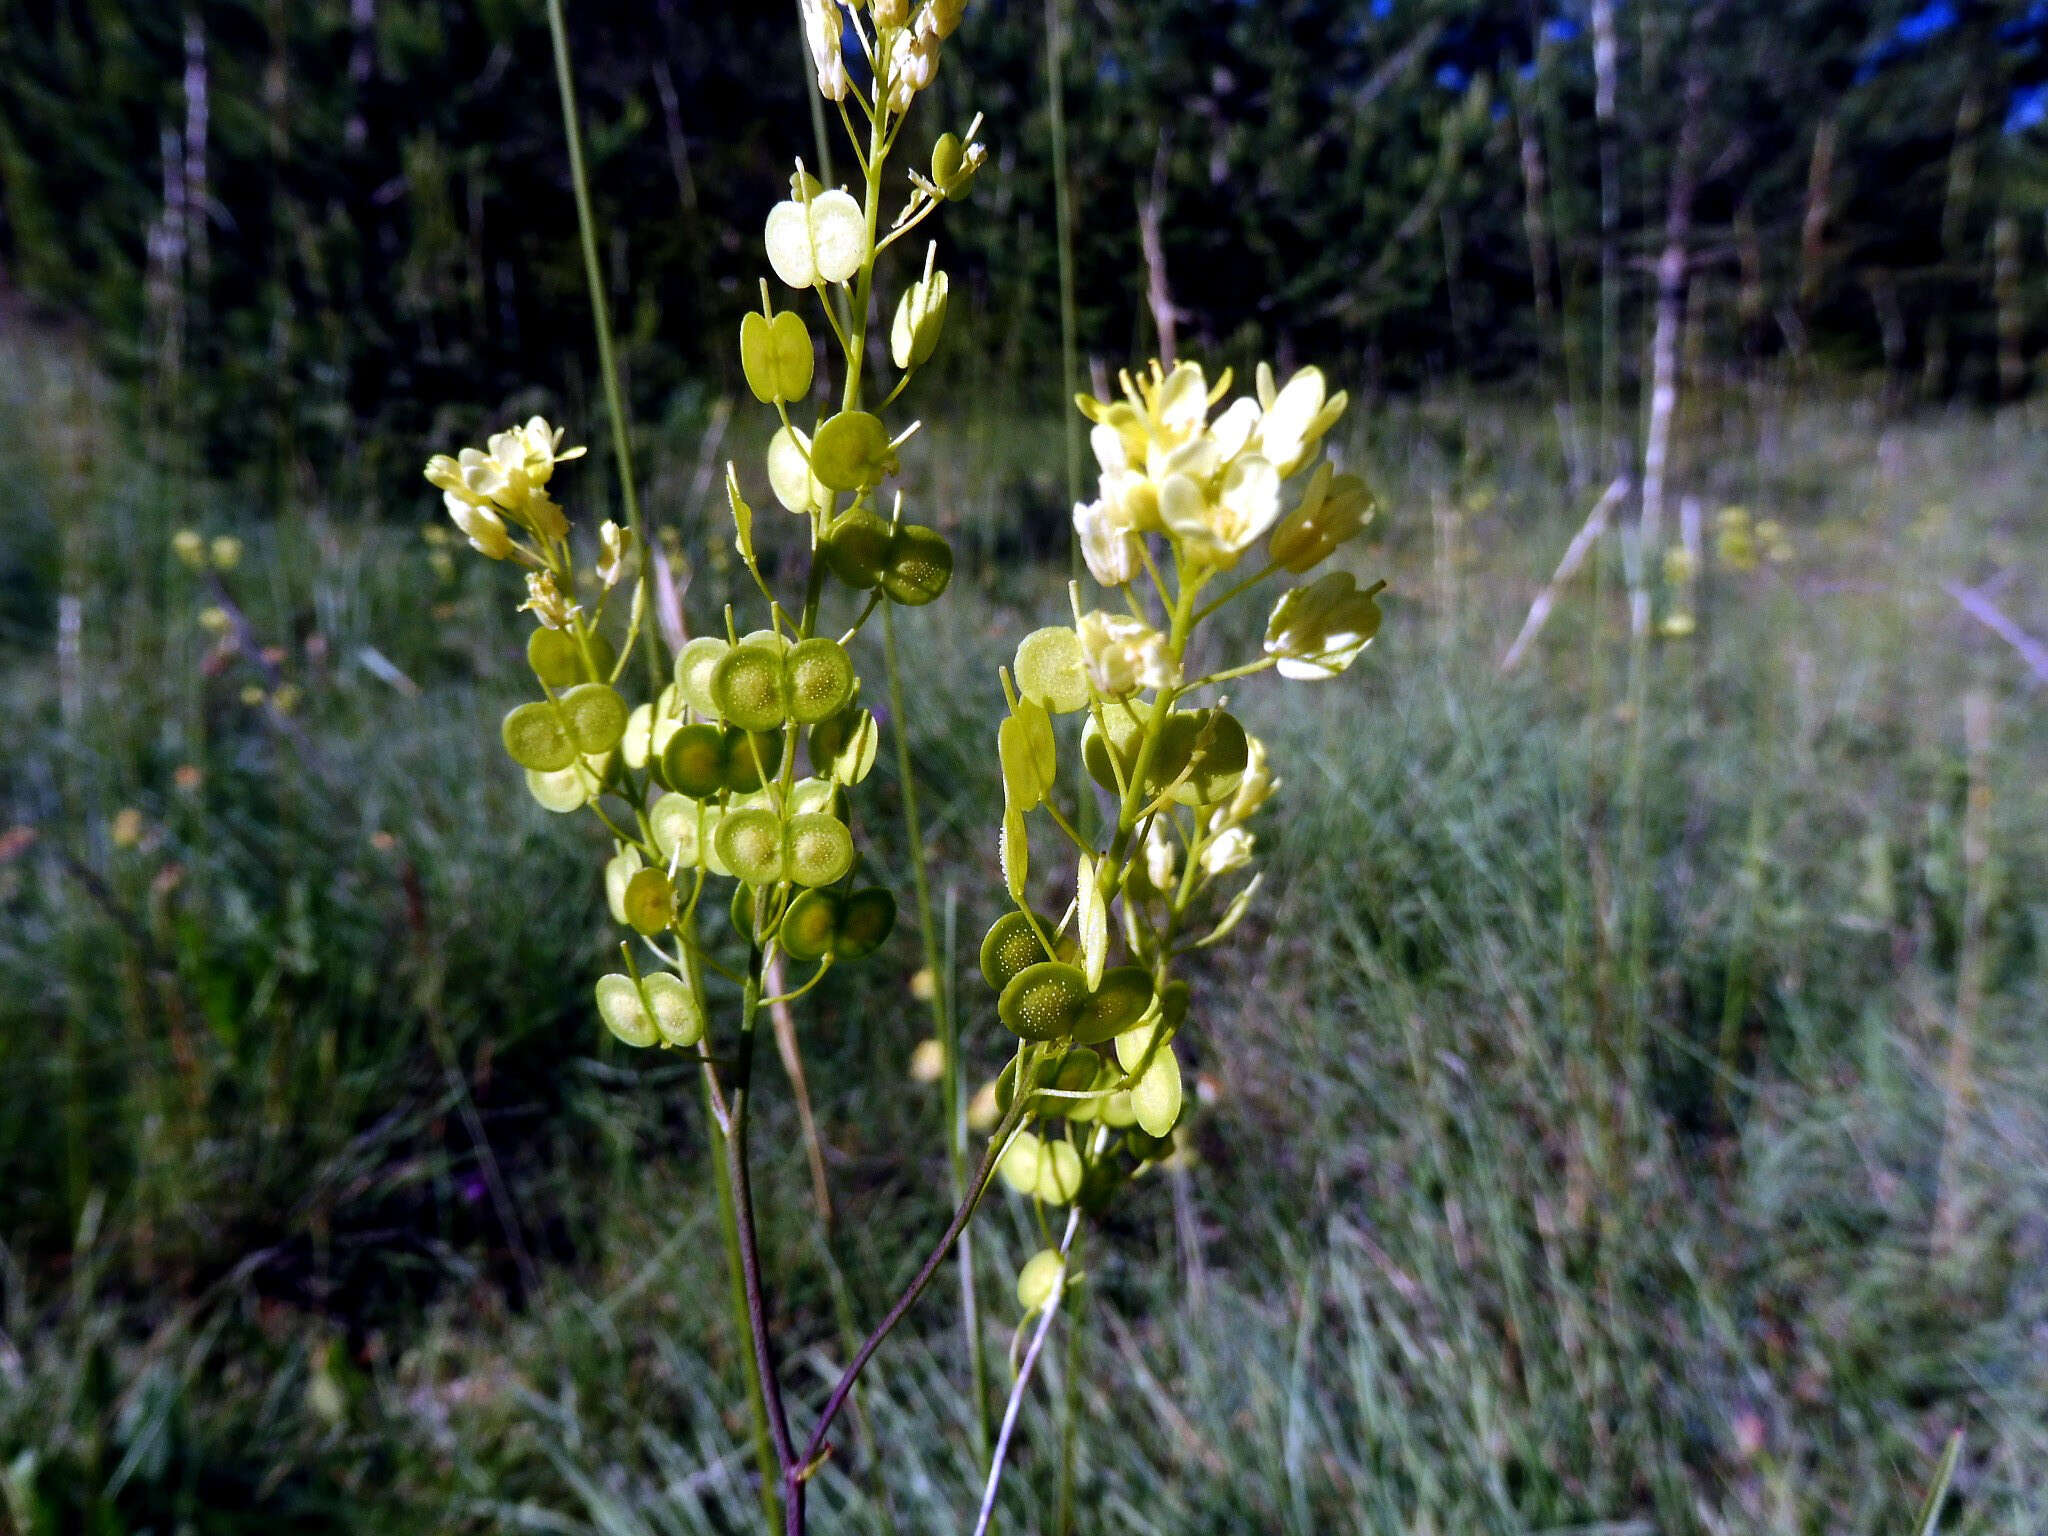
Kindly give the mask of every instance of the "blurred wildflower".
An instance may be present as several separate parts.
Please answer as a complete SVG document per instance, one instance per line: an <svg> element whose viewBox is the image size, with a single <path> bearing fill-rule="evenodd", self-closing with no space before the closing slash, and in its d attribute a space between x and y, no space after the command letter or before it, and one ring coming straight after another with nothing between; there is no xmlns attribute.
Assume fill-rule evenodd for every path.
<svg viewBox="0 0 2048 1536"><path fill-rule="evenodd" d="M1157 689L1175 685L1180 674L1163 635L1138 618L1095 610L1082 616L1077 629L1091 682L1106 697L1122 697L1141 689Z"/></svg>

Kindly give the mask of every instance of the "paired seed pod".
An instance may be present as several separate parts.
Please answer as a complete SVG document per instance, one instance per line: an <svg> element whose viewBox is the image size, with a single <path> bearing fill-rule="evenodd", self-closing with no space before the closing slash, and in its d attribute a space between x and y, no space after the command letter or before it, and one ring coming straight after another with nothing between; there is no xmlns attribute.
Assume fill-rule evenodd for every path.
<svg viewBox="0 0 2048 1536"><path fill-rule="evenodd" d="M618 746L625 733L629 713L623 699L606 684L591 682L570 687L553 700L535 701L515 707L502 721L501 736L508 755L522 767L542 775L570 768L580 756L602 755Z"/></svg>
<svg viewBox="0 0 2048 1536"><path fill-rule="evenodd" d="M767 631L733 645L711 637L701 637L686 644L676 661L677 686L686 702L701 714L720 718L745 731L763 732L778 730L788 719L805 726L822 722L843 711L853 698L857 682L851 658L836 640L819 636L791 644Z"/></svg>
<svg viewBox="0 0 2048 1536"><path fill-rule="evenodd" d="M1018 1037L1032 1041L1071 1039L1084 1045L1109 1040L1134 1026L1151 1006L1154 991L1150 974L1141 967L1125 966L1106 971L1100 985L1092 990L1082 969L1061 961L1039 961L1017 972L1005 985L998 1001L998 1017Z"/></svg>
<svg viewBox="0 0 2048 1536"><path fill-rule="evenodd" d="M779 942L786 953L799 962L813 962L829 957L837 961L858 960L872 953L887 939L895 924L896 906L893 896L885 889L871 888L845 894L813 888L800 893L790 904L779 928Z"/></svg>
<svg viewBox="0 0 2048 1536"><path fill-rule="evenodd" d="M601 636L592 633L588 640L590 655L587 665L583 649L572 634L566 631L539 627L530 635L526 650L529 665L540 682L551 690L561 691L587 681L607 681L616 663L615 649Z"/></svg>
<svg viewBox="0 0 2048 1536"><path fill-rule="evenodd" d="M785 820L769 807L755 806L726 812L712 838L719 857L735 877L752 886L765 887L787 880L809 887L827 886L841 879L852 866L854 851L851 835L844 823L823 812L798 812Z"/></svg>
<svg viewBox="0 0 2048 1536"><path fill-rule="evenodd" d="M1017 1134L998 1166L999 1175L1018 1192L1050 1204L1067 1204L1079 1194L1083 1178L1083 1166L1078 1150L1063 1139L1043 1139L1026 1130Z"/></svg>
<svg viewBox="0 0 2048 1536"><path fill-rule="evenodd" d="M1205 709L1173 713L1163 722L1149 762L1142 791L1149 799L1173 784L1171 799L1194 807L1218 803L1235 792L1249 763L1249 742L1241 724L1225 709ZM1094 780L1113 793L1136 772L1153 706L1139 699L1113 701L1101 711L1101 727L1092 714L1083 730L1083 761Z"/></svg>
<svg viewBox="0 0 2048 1536"><path fill-rule="evenodd" d="M756 790L781 767L782 738L776 733L752 734L735 726L720 727L705 722L680 727L670 738L660 757L661 775L671 789L696 799L707 799L723 790L745 794Z"/></svg>
<svg viewBox="0 0 2048 1536"><path fill-rule="evenodd" d="M828 776L841 786L862 782L872 770L878 754L879 730L873 714L866 709L850 706L812 727L808 737L809 757L813 771Z"/></svg>
<svg viewBox="0 0 2048 1536"><path fill-rule="evenodd" d="M922 606L942 595L952 576L954 561L949 542L935 530L918 524L892 524L866 508L855 508L837 518L822 545L828 566L843 583L862 592L879 587L890 600L906 606Z"/></svg>
<svg viewBox="0 0 2048 1536"><path fill-rule="evenodd" d="M670 972L658 971L636 979L622 974L607 974L596 983L596 999L600 1015L613 1034L630 1046L647 1047L658 1043L685 1048L696 1044L704 1037L705 1021L700 1001L686 980Z"/></svg>
<svg viewBox="0 0 2048 1536"><path fill-rule="evenodd" d="M1053 938L1054 954L1049 958L1038 936L1040 930L1051 936L1057 924L1040 914L1037 929L1023 911L1011 911L998 918L985 937L980 950L980 966L985 979L991 988L1001 993L1021 971L1050 958L1066 961L1078 953L1078 946L1071 936Z"/></svg>

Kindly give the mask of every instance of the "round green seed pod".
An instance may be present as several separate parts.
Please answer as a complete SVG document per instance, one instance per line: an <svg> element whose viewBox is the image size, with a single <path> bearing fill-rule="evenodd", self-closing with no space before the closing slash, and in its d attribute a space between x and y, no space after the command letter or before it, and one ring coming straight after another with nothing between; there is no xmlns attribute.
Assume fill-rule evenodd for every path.
<svg viewBox="0 0 2048 1536"><path fill-rule="evenodd" d="M910 607L930 603L944 592L953 574L954 559L950 544L937 531L922 525L899 525L891 539L882 578L883 590L890 600Z"/></svg>
<svg viewBox="0 0 2048 1536"><path fill-rule="evenodd" d="M998 1172L1005 1182L1022 1194L1030 1195L1036 1188L1045 1144L1034 1132L1022 1131L1015 1135L998 1163Z"/></svg>
<svg viewBox="0 0 2048 1536"><path fill-rule="evenodd" d="M1046 1249L1033 1255L1020 1270L1016 1283L1016 1295L1026 1314L1034 1314L1046 1306L1064 1274L1065 1262L1058 1250Z"/></svg>
<svg viewBox="0 0 2048 1536"><path fill-rule="evenodd" d="M841 901L834 893L820 890L807 890L800 893L791 901L778 930L778 940L784 952L800 963L816 962L832 952L841 919Z"/></svg>
<svg viewBox="0 0 2048 1536"><path fill-rule="evenodd" d="M1013 910L998 918L985 937L980 950L981 971L990 987L1000 992L1024 969L1048 958L1030 919L1022 912ZM1054 939L1055 958L1068 959L1074 953L1074 946L1065 940ZM1055 925L1040 915L1039 928L1052 935Z"/></svg>
<svg viewBox="0 0 2048 1536"><path fill-rule="evenodd" d="M1074 1032L1077 1040L1086 1045L1110 1040L1132 1029L1143 1017L1151 1006L1154 995L1153 979L1143 967L1123 966L1108 970L1089 999Z"/></svg>
<svg viewBox="0 0 2048 1536"><path fill-rule="evenodd" d="M648 812L649 827L657 849L680 868L693 868L700 859L700 823L702 808L697 800L681 793L668 793L658 798Z"/></svg>
<svg viewBox="0 0 2048 1536"><path fill-rule="evenodd" d="M1046 1086L1061 1092L1082 1093L1093 1089L1102 1070L1101 1058L1094 1052L1084 1048L1071 1051L1059 1062L1052 1079ZM1096 1107L1095 1101L1071 1099L1052 1099L1045 1106L1052 1112L1071 1119L1085 1119Z"/></svg>
<svg viewBox="0 0 2048 1536"><path fill-rule="evenodd" d="M1034 631L1021 641L1016 651L1014 673L1019 692L1056 714L1084 709L1091 696L1084 655L1078 634L1071 627L1053 626Z"/></svg>
<svg viewBox="0 0 2048 1536"><path fill-rule="evenodd" d="M539 680L550 689L560 691L586 681L608 679L616 659L613 649L601 636L592 635L589 642L591 654L598 671L594 680L587 671L582 648L570 632L540 627L529 636L526 652L529 665Z"/></svg>
<svg viewBox="0 0 2048 1536"><path fill-rule="evenodd" d="M805 886L816 887L832 884L844 876L851 867L855 853L849 829L834 817L820 813L808 812L792 816L787 825L784 864L788 877Z"/></svg>
<svg viewBox="0 0 2048 1536"><path fill-rule="evenodd" d="M699 818L698 845L703 866L710 875L731 879L733 871L720 854L717 845L717 832L727 811L716 804L707 802L702 805Z"/></svg>
<svg viewBox="0 0 2048 1536"><path fill-rule="evenodd" d="M1091 714L1083 731L1083 761L1095 781L1113 793L1118 789L1118 769L1126 781L1135 773L1152 707L1142 700L1132 699L1109 702L1101 712L1107 736ZM1172 782L1188 763L1199 722L1194 715L1174 715L1162 726L1147 769L1144 791L1148 796L1157 794L1167 783ZM1182 720L1194 721L1193 725L1181 725Z"/></svg>
<svg viewBox="0 0 2048 1536"><path fill-rule="evenodd" d="M581 809L591 798L591 786L580 763L576 763L567 768L548 773L541 773L528 769L523 773L529 794L545 809L558 815Z"/></svg>
<svg viewBox="0 0 2048 1536"><path fill-rule="evenodd" d="M780 767L782 752L782 737L775 732L752 734L731 727L725 734L724 787L736 794L754 793L775 776Z"/></svg>
<svg viewBox="0 0 2048 1536"><path fill-rule="evenodd" d="M732 725L748 731L766 732L780 727L787 716L784 671L780 655L769 645L746 643L731 649L713 668L709 690L720 714Z"/></svg>
<svg viewBox="0 0 2048 1536"><path fill-rule="evenodd" d="M657 971L642 977L642 986L647 1004L651 1006L653 1024L663 1044L683 1048L696 1045L703 1037L705 1030L704 1012L696 993L683 978L667 971Z"/></svg>
<svg viewBox="0 0 2048 1536"><path fill-rule="evenodd" d="M640 999L639 990L630 976L613 973L600 978L595 987L597 1005L601 1017L611 1032L627 1045L644 1048L657 1044L659 1031Z"/></svg>
<svg viewBox="0 0 2048 1536"><path fill-rule="evenodd" d="M1174 790L1173 800L1191 806L1213 805L1227 799L1236 792L1249 762L1249 741L1241 724L1226 710L1210 709L1172 717L1168 723L1169 736L1161 742L1162 754L1177 755L1187 768L1187 779Z"/></svg>
<svg viewBox="0 0 2048 1536"><path fill-rule="evenodd" d="M713 840L720 857L738 879L755 886L772 885L784 876L784 843L782 822L772 811L757 807L728 812L722 819Z"/></svg>
<svg viewBox="0 0 2048 1536"><path fill-rule="evenodd" d="M552 702L536 701L515 707L505 716L501 726L501 736L508 755L520 766L536 773L552 773L571 767L578 757L578 747L562 714Z"/></svg>
<svg viewBox="0 0 2048 1536"><path fill-rule="evenodd" d="M640 934L650 937L665 930L675 916L675 894L673 886L665 870L654 868L642 868L632 874L623 887L621 906L625 921Z"/></svg>
<svg viewBox="0 0 2048 1536"><path fill-rule="evenodd" d="M1162 1046L1153 1053L1151 1064L1130 1090L1132 1107L1139 1127L1151 1136L1164 1137L1171 1131L1179 1116L1183 1101L1181 1072L1176 1058L1170 1046Z"/></svg>
<svg viewBox="0 0 2048 1536"><path fill-rule="evenodd" d="M622 925L628 921L624 902L627 883L643 866L644 862L636 850L628 848L616 854L605 866L605 885L608 907L614 920Z"/></svg>
<svg viewBox="0 0 2048 1536"><path fill-rule="evenodd" d="M557 700L562 716L579 752L586 754L606 753L618 746L624 736L630 713L624 699L606 684L593 682L580 684L563 692Z"/></svg>
<svg viewBox="0 0 2048 1536"><path fill-rule="evenodd" d="M823 542L823 550L828 567L840 581L857 590L871 590L882 581L888 563L894 530L886 520L867 508L856 507L843 514L834 521Z"/></svg>
<svg viewBox="0 0 2048 1536"><path fill-rule="evenodd" d="M1017 973L1006 985L998 1001L998 1014L1004 1024L1023 1039L1035 1041L1058 1039L1070 1035L1090 1000L1085 976L1077 967L1056 961L1040 961Z"/></svg>
<svg viewBox="0 0 2048 1536"><path fill-rule="evenodd" d="M1034 1195L1048 1205L1064 1205L1075 1199L1080 1192L1084 1174L1083 1164L1077 1149L1068 1141L1049 1139L1044 1143Z"/></svg>
<svg viewBox="0 0 2048 1536"><path fill-rule="evenodd" d="M856 682L854 667L842 644L821 635L796 644L785 657L786 693L789 717L804 725L814 725L840 713L852 699Z"/></svg>
<svg viewBox="0 0 2048 1536"><path fill-rule="evenodd" d="M712 724L698 723L682 727L670 739L662 755L662 772L670 787L682 794L700 800L716 794L726 783L729 755L727 732Z"/></svg>
<svg viewBox="0 0 2048 1536"><path fill-rule="evenodd" d="M702 635L687 642L678 653L674 665L675 684L687 704L701 715L714 716L719 712L711 691L711 676L714 669L732 647L724 639Z"/></svg>
<svg viewBox="0 0 2048 1536"><path fill-rule="evenodd" d="M883 888L866 888L844 897L841 902L838 926L833 945L833 955L841 961L861 960L879 948L893 930L897 911L895 897Z"/></svg>
<svg viewBox="0 0 2048 1536"><path fill-rule="evenodd" d="M886 427L873 414L857 410L841 412L821 424L811 446L811 472L828 490L848 492L878 484L894 468L895 460Z"/></svg>
<svg viewBox="0 0 2048 1536"><path fill-rule="evenodd" d="M807 778L794 783L789 794L787 808L791 815L813 812L835 816L844 821L845 794L839 786L829 779Z"/></svg>

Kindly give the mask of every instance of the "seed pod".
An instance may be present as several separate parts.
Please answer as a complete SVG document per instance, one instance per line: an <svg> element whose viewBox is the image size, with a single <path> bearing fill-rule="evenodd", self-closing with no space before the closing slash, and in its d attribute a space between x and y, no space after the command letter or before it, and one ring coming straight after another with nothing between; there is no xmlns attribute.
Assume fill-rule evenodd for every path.
<svg viewBox="0 0 2048 1536"><path fill-rule="evenodd" d="M527 768L524 775L529 794L545 809L558 815L582 808L591 798L593 787L580 762L560 770L543 774Z"/></svg>
<svg viewBox="0 0 2048 1536"><path fill-rule="evenodd" d="M893 895L885 889L873 887L851 893L842 900L838 928L833 947L835 958L845 961L862 959L879 948L893 930L897 908Z"/></svg>
<svg viewBox="0 0 2048 1536"><path fill-rule="evenodd" d="M1015 656L1014 675L1021 694L1054 713L1066 713L1086 707L1090 696L1084 653L1078 635L1070 627L1054 626L1036 630L1019 643Z"/></svg>
<svg viewBox="0 0 2048 1536"><path fill-rule="evenodd" d="M627 847L608 861L605 868L605 885L608 907L614 920L622 925L629 921L625 905L625 893L628 882L643 866L644 861L636 850Z"/></svg>
<svg viewBox="0 0 2048 1536"><path fill-rule="evenodd" d="M802 399L809 392L816 360L810 337L800 316L791 310L768 317L752 311L743 318L741 330L741 357L746 380L759 401L770 405Z"/></svg>
<svg viewBox="0 0 2048 1536"><path fill-rule="evenodd" d="M508 755L519 765L536 773L552 773L572 767L578 756L578 747L562 714L551 701L535 701L515 707L505 716L501 726L501 736Z"/></svg>
<svg viewBox="0 0 2048 1536"><path fill-rule="evenodd" d="M784 839L781 821L772 810L756 807L728 812L722 819L713 840L720 857L737 878L753 886L770 886L784 877Z"/></svg>
<svg viewBox="0 0 2048 1536"><path fill-rule="evenodd" d="M949 132L940 136L934 146L931 165L931 180L942 196L950 200L965 196L972 186L976 169L967 163L967 147L957 134Z"/></svg>
<svg viewBox="0 0 2048 1536"><path fill-rule="evenodd" d="M679 868L693 868L700 860L702 807L699 802L682 793L668 793L657 799L648 813L649 827L657 849Z"/></svg>
<svg viewBox="0 0 2048 1536"><path fill-rule="evenodd" d="M843 646L835 640L820 635L797 643L784 658L785 686L789 717L804 725L817 724L839 713L851 700L857 683L853 665Z"/></svg>
<svg viewBox="0 0 2048 1536"><path fill-rule="evenodd" d="M1130 1031L1145 1015L1153 1002L1154 990L1150 973L1140 966L1122 966L1106 971L1099 987L1090 995L1074 1030L1075 1039L1084 1044L1104 1042Z"/></svg>
<svg viewBox="0 0 2048 1536"><path fill-rule="evenodd" d="M701 636L687 642L678 653L674 665L675 683L686 703L700 714L709 717L719 713L711 688L711 673L731 648L725 640L710 636Z"/></svg>
<svg viewBox="0 0 2048 1536"><path fill-rule="evenodd" d="M816 887L832 884L844 876L851 867L854 856L852 838L846 826L834 817L818 813L805 813L792 816L787 826L783 865L788 877L805 886Z"/></svg>
<svg viewBox="0 0 2048 1536"><path fill-rule="evenodd" d="M893 601L910 607L930 603L943 593L952 577L954 558L949 543L936 531L922 525L899 525L891 540L882 579L883 592Z"/></svg>
<svg viewBox="0 0 2048 1536"><path fill-rule="evenodd" d="M1065 1262L1058 1250L1046 1249L1033 1255L1020 1270L1016 1284L1017 1298L1027 1316L1038 1312L1049 1303L1064 1274Z"/></svg>
<svg viewBox="0 0 2048 1536"><path fill-rule="evenodd" d="M724 775L724 787L738 794L753 793L776 774L781 763L783 740L779 733L749 734L736 728L730 728L725 732L726 751Z"/></svg>
<svg viewBox="0 0 2048 1536"><path fill-rule="evenodd" d="M765 732L780 728L787 716L783 659L770 645L748 642L732 648L713 667L709 690L720 714L732 725L748 731Z"/></svg>
<svg viewBox="0 0 2048 1536"><path fill-rule="evenodd" d="M1242 725L1224 709L1210 709L1172 716L1164 727L1158 755L1177 759L1186 766L1186 778L1173 792L1173 800L1191 806L1214 805L1232 796L1240 785L1249 762L1249 743Z"/></svg>
<svg viewBox="0 0 2048 1536"><path fill-rule="evenodd" d="M1009 981L998 1000L998 1014L1004 1024L1023 1039L1035 1041L1057 1039L1070 1035L1090 1001L1085 976L1077 967L1057 961L1043 961L1026 967Z"/></svg>
<svg viewBox="0 0 2048 1536"><path fill-rule="evenodd" d="M621 905L625 921L643 936L651 937L665 930L675 917L675 891L666 871L654 868L642 868L631 875L624 885Z"/></svg>
<svg viewBox="0 0 2048 1536"><path fill-rule="evenodd" d="M821 890L807 890L800 893L791 901L778 930L778 942L785 953L800 963L816 962L831 953L841 918L841 902L834 893Z"/></svg>
<svg viewBox="0 0 2048 1536"><path fill-rule="evenodd" d="M783 507L790 512L802 514L826 504L830 494L812 472L810 461L811 446L809 440L797 429L787 426L779 429L771 439L766 456L766 469L772 492Z"/></svg>
<svg viewBox="0 0 2048 1536"><path fill-rule="evenodd" d="M998 918L985 937L980 950L981 971L990 987L1000 992L1021 971L1046 959L1046 953L1028 917L1022 911L1011 911ZM1071 939L1054 939L1055 959L1067 960L1075 953L1075 947ZM1044 932L1051 936L1056 923L1041 916L1039 922Z"/></svg>
<svg viewBox="0 0 2048 1536"><path fill-rule="evenodd" d="M1171 1131L1179 1116L1182 1105L1182 1080L1178 1062L1170 1046L1161 1046L1154 1052L1150 1066L1130 1090L1133 1112L1140 1127L1154 1137L1164 1137Z"/></svg>
<svg viewBox="0 0 2048 1536"><path fill-rule="evenodd" d="M889 522L866 507L856 507L837 517L823 541L823 551L828 567L837 578L855 590L870 590L882 581L888 562L894 531Z"/></svg>
<svg viewBox="0 0 2048 1536"><path fill-rule="evenodd" d="M844 809L845 797L840 787L831 779L807 778L796 782L789 792L786 809L792 816L803 813L814 812L845 819Z"/></svg>
<svg viewBox="0 0 2048 1536"><path fill-rule="evenodd" d="M829 491L850 492L875 486L896 468L896 459L885 427L877 417L865 411L842 411L821 424L811 447L810 473Z"/></svg>
<svg viewBox="0 0 2048 1536"><path fill-rule="evenodd" d="M1030 1195L1036 1188L1045 1144L1034 1132L1022 1131L1015 1135L998 1164L998 1174L1019 1193Z"/></svg>
<svg viewBox="0 0 2048 1536"><path fill-rule="evenodd" d="M1083 762L1099 784L1114 793L1118 787L1118 768L1127 782L1135 773L1147 721L1151 718L1152 706L1139 699L1110 701L1101 713L1108 730L1106 738L1092 714L1083 730ZM1174 724L1175 716L1162 726L1148 768L1143 791L1149 798L1178 776L1188 761L1196 731ZM1114 751L1116 762L1112 767L1110 752Z"/></svg>
<svg viewBox="0 0 2048 1536"><path fill-rule="evenodd" d="M878 754L879 734L872 712L856 707L849 708L811 728L808 740L810 761L814 773L828 776L839 785L851 785L863 781L872 770Z"/></svg>
<svg viewBox="0 0 2048 1536"><path fill-rule="evenodd" d="M726 784L729 754L728 734L713 724L698 723L681 727L670 740L662 755L662 773L673 790L699 800L715 795Z"/></svg>
<svg viewBox="0 0 2048 1536"><path fill-rule="evenodd" d="M652 1014L653 1023L664 1044L681 1048L693 1047L704 1037L706 1021L701 1003L694 988L682 977L667 971L656 971L643 977L641 985Z"/></svg>
<svg viewBox="0 0 2048 1536"><path fill-rule="evenodd" d="M614 973L600 977L595 989L597 1005L602 1019L611 1032L627 1045L644 1048L657 1044L659 1032L641 998L632 977Z"/></svg>
<svg viewBox="0 0 2048 1536"><path fill-rule="evenodd" d="M1127 1090L1113 1093L1102 1102L1100 1117L1103 1124L1113 1129L1126 1129L1136 1124L1136 1117L1130 1094Z"/></svg>
<svg viewBox="0 0 2048 1536"><path fill-rule="evenodd" d="M527 659L537 678L548 688L560 691L585 681L601 681L609 677L616 660L614 649L601 636L592 634L588 642L599 675L593 680L587 672L582 648L570 632L542 627L534 630L527 643Z"/></svg>
<svg viewBox="0 0 2048 1536"><path fill-rule="evenodd" d="M1092 1050L1078 1049L1067 1054L1060 1062L1051 1080L1045 1086L1062 1092L1075 1093L1087 1092L1094 1087L1102 1066L1100 1058ZM1071 1099L1050 1100L1050 1109L1066 1118L1081 1118L1081 1112L1092 1107L1091 1102Z"/></svg>
<svg viewBox="0 0 2048 1536"><path fill-rule="evenodd" d="M624 735L629 712L622 697L606 684L593 682L577 685L562 693L557 701L568 731L579 752L588 755L608 752L618 746Z"/></svg>
<svg viewBox="0 0 2048 1536"><path fill-rule="evenodd" d="M1084 1171L1078 1150L1066 1140L1047 1140L1043 1146L1034 1194L1037 1199L1048 1205L1065 1205L1080 1193Z"/></svg>

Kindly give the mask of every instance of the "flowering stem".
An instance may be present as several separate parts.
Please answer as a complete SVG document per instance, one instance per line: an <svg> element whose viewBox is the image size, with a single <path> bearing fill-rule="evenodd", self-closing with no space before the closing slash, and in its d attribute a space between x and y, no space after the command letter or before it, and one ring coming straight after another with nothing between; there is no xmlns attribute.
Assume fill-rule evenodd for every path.
<svg viewBox="0 0 2048 1536"><path fill-rule="evenodd" d="M562 0L548 0L548 17L586 277L592 305L600 370L605 392L627 526L643 553L641 580L645 580L646 541L637 490L628 421L597 244L595 224L566 31ZM662 665L658 653L658 637L650 634L646 655L650 680L656 693L662 685Z"/></svg>

